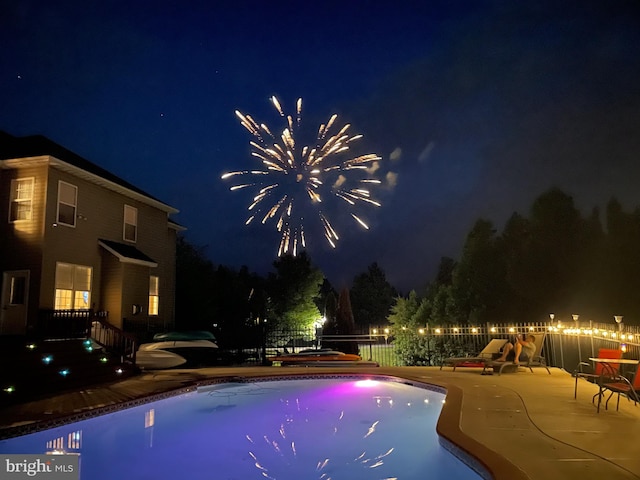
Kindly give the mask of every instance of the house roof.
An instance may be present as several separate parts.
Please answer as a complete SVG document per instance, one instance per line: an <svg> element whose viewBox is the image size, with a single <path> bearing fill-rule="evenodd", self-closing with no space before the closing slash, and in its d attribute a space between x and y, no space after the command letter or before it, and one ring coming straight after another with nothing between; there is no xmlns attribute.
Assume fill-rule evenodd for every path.
<svg viewBox="0 0 640 480"><path fill-rule="evenodd" d="M158 263L132 245L103 239L99 239L97 243L110 253L117 257L121 263L129 263L151 267L157 267Z"/></svg>
<svg viewBox="0 0 640 480"><path fill-rule="evenodd" d="M73 170L77 174L79 170L88 174L94 182L118 190L125 191L142 200L155 205L170 213L178 213L177 209L166 204L146 192L108 171L41 135L37 135L22 137L16 137L0 130L0 166L2 166L2 160L7 160L47 156L54 157L59 162L49 162L54 166L66 170ZM97 178L102 180L96 182Z"/></svg>

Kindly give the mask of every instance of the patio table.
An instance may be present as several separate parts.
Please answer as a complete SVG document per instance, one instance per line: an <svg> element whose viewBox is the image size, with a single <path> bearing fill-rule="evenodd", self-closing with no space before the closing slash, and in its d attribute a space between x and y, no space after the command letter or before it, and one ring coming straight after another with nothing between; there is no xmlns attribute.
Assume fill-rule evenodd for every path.
<svg viewBox="0 0 640 480"><path fill-rule="evenodd" d="M632 359L622 359L606 358L590 357L589 360L595 363L599 363L604 367L598 381L599 389L597 396L598 396L597 412L599 413L600 406L603 394L603 389L602 387L603 379L608 377L610 378L617 375L616 370L610 365L618 365L621 367L627 365L639 365L640 360Z"/></svg>

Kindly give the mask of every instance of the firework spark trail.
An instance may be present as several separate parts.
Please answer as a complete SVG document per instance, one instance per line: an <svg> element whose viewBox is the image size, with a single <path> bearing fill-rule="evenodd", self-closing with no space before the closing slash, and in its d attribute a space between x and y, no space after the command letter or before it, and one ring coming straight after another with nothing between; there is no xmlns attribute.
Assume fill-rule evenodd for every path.
<svg viewBox="0 0 640 480"><path fill-rule="evenodd" d="M238 181L229 189L233 191L251 188L257 188L248 209L251 213L244 224L249 225L257 216L263 224L273 221L280 236L278 256L285 254L297 255L298 251L306 247L303 210L311 206L318 217L327 242L335 249L339 235L324 211L320 207L326 198L338 198L346 202L339 204L350 210L349 214L360 227L369 229L368 224L352 210L363 204L379 207L381 203L374 199L367 187L382 184L371 173L376 171L381 157L372 153L349 157L350 144L362 138L361 134L352 135L348 132L351 124L336 127L338 116L334 113L326 123L319 126L314 145L300 146L296 136L301 127L302 109L302 99L297 99L294 116L287 115L275 95L269 99L279 115L286 122L286 128L279 134L272 132L268 126L239 111L235 112L241 124L251 135L251 155L261 163L262 169L234 171L223 174L221 179Z"/></svg>

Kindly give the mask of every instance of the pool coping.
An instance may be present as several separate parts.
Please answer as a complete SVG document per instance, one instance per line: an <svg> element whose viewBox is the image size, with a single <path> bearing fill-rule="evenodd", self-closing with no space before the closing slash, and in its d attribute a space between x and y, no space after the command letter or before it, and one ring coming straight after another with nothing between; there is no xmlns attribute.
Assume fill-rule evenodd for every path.
<svg viewBox="0 0 640 480"><path fill-rule="evenodd" d="M195 380L183 386L121 402L94 408L81 412L59 416L55 418L8 427L0 430L0 440L21 436L108 414L195 391L200 387L225 383L244 383L260 381L288 380L322 378L334 378L339 379L364 377L407 384L417 387L444 393L446 397L436 427L439 442L443 447L473 470L485 480L525 480L529 478L525 473L506 458L472 438L461 430L460 425L462 411L463 389L432 377L427 381L398 373L382 373L350 371L341 373L331 372L318 372L310 373L306 370L302 372L271 372L267 374L223 375L205 379Z"/></svg>

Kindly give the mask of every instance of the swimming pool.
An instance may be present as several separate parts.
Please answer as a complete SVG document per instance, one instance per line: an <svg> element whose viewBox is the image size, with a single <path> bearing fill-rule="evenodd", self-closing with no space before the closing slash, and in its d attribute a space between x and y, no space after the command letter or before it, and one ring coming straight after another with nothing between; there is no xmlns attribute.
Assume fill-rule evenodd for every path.
<svg viewBox="0 0 640 480"><path fill-rule="evenodd" d="M72 453L80 455L80 478L84 480L139 479L250 479L302 480L375 479L448 479L479 480L480 476L440 445L435 428L445 396L441 392L392 381L361 380L353 378L309 378L300 380L278 380L215 384L190 392L71 424L11 439L0 441L0 454Z"/></svg>

